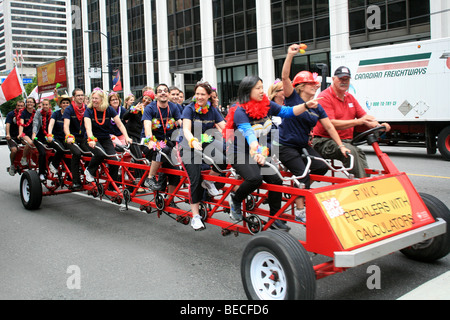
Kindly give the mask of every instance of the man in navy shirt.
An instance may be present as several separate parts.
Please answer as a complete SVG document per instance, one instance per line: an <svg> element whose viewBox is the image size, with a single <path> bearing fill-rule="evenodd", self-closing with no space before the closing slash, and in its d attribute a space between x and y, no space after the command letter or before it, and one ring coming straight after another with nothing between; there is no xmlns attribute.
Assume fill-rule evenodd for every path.
<svg viewBox="0 0 450 320"><path fill-rule="evenodd" d="M20 112L25 106L24 101L21 100L16 102L16 107L14 111L9 112L6 118L6 138L8 146L10 150L10 159L11 165L9 169L9 174L14 177L15 174L15 168L13 164L20 142L17 137L18 137L19 131L17 123L17 117Z"/></svg>
<svg viewBox="0 0 450 320"><path fill-rule="evenodd" d="M177 105L169 101L169 90L168 86L164 84L160 84L156 89L156 101L145 107L144 113L142 119L144 126L142 136L148 144L148 149L144 151L148 159L153 160L148 177L145 181L146 186L153 190L162 190L162 181L157 181L155 177L160 167L164 163L164 167L171 168L170 164L164 162L161 154L155 150L161 149L163 153L170 157L175 143L172 139L174 131L181 126L181 115ZM169 192L173 191L179 182L179 177L171 175L169 178ZM165 180L161 176L159 180Z"/></svg>

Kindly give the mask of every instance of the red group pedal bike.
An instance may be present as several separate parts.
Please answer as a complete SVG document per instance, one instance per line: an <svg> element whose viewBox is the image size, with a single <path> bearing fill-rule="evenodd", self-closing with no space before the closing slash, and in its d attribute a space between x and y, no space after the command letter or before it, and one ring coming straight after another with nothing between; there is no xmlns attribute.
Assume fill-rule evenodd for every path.
<svg viewBox="0 0 450 320"><path fill-rule="evenodd" d="M209 169L201 173L203 178L222 186L220 195L213 197L206 193L200 207L201 218L205 224L217 227L223 236L244 234L251 235L242 255L241 264L241 275L244 289L248 299L315 299L317 280L352 268L397 251L414 260L430 262L443 258L450 252L450 212L446 205L434 196L417 192L406 173L399 171L387 155L381 151L378 142L378 133L383 127L367 130L353 140L353 144L370 143L381 165L381 169L366 169L369 178L354 179L348 169L331 161L304 154L306 168L302 177L294 176L277 161L267 162L266 166L282 178L284 185L263 184L245 200L242 206L243 220L238 222L231 221L228 214L230 210L229 195L242 181L231 166L221 171L221 176L209 176ZM81 190L72 189L72 178L67 161L71 161L71 153L59 146L65 153L65 158L55 175L49 171L44 182L40 180L36 167L23 167L20 163L23 147L19 148L14 164L16 171L21 174L20 195L24 208L34 210L41 206L43 197L83 191L94 197L105 198L121 206L123 212L133 203L144 213L169 216L179 223L188 225L193 215L188 208L189 198L188 176L180 164L162 153L172 165L173 169L160 168L161 173L180 176L180 181L172 193L167 190L153 191L145 187L144 181L150 170L150 162L143 156L139 158L132 154L128 147L121 147L115 155L107 155L107 159L102 163L92 184L83 179ZM308 173L312 159L325 162L330 169L331 175L322 176L310 175L311 182L315 183L313 189L304 189L298 181ZM267 203L269 190L283 193L281 209L271 216ZM273 230L274 224L278 219L294 227L304 228L304 235L300 240L287 231ZM296 197L304 197L306 205L306 222L296 221L294 213L294 205ZM327 262L313 265L310 254L321 255L329 258ZM108 169L110 165L120 166L118 181L112 179ZM83 171L92 154L84 152L80 166ZM205 164L216 165L211 158L202 154ZM54 150L46 147L47 160L54 154ZM37 152L31 152L31 158L37 164Z"/></svg>

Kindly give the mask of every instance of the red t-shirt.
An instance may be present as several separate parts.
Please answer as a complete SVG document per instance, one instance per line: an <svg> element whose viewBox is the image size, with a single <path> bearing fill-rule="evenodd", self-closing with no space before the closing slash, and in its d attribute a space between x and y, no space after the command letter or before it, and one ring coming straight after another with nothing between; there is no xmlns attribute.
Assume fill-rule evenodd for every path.
<svg viewBox="0 0 450 320"><path fill-rule="evenodd" d="M330 120L350 120L363 117L366 113L355 98L354 96L347 92L342 101L336 94L331 86L327 89L320 93L318 97L322 97L323 99L319 101L320 105L324 108ZM319 121L313 130L314 136L330 138L328 133L321 124ZM351 128L343 130L336 130L342 140L347 139L353 139L354 128Z"/></svg>

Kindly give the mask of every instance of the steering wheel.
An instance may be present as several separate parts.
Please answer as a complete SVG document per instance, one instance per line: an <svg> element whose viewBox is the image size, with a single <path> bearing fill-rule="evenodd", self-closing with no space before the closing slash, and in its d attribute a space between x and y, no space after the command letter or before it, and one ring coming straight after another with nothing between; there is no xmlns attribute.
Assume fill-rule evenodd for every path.
<svg viewBox="0 0 450 320"><path fill-rule="evenodd" d="M356 136L351 142L352 145L357 146L365 144L366 142L370 142L368 143L371 144L376 141L374 134L377 132L382 131L386 131L386 127L384 126L379 126L368 130ZM369 136L372 136L370 140L369 141Z"/></svg>

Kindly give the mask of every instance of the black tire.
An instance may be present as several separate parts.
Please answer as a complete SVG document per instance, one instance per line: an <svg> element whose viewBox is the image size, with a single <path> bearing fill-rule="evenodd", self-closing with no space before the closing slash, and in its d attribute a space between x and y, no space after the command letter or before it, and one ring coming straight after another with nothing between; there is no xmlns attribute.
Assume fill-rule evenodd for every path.
<svg viewBox="0 0 450 320"><path fill-rule="evenodd" d="M446 221L447 225L447 229L446 233L431 239L401 250L404 255L411 259L424 262L432 262L440 259L446 256L450 251L450 210L444 203L432 195L421 193L420 195L432 215L435 219L440 218Z"/></svg>
<svg viewBox="0 0 450 320"><path fill-rule="evenodd" d="M251 300L311 300L315 298L316 288L316 279L311 260L307 252L297 239L284 231L277 230L260 233L249 242L244 251L241 263L241 275L246 295Z"/></svg>
<svg viewBox="0 0 450 320"><path fill-rule="evenodd" d="M445 160L450 161L450 126L449 126L445 128L439 133L438 140L438 147L440 152L442 156Z"/></svg>
<svg viewBox="0 0 450 320"><path fill-rule="evenodd" d="M38 173L35 171L29 170L24 172L21 178L20 183L20 195L23 206L28 210L36 210L40 207L42 200L42 187L40 179Z"/></svg>

